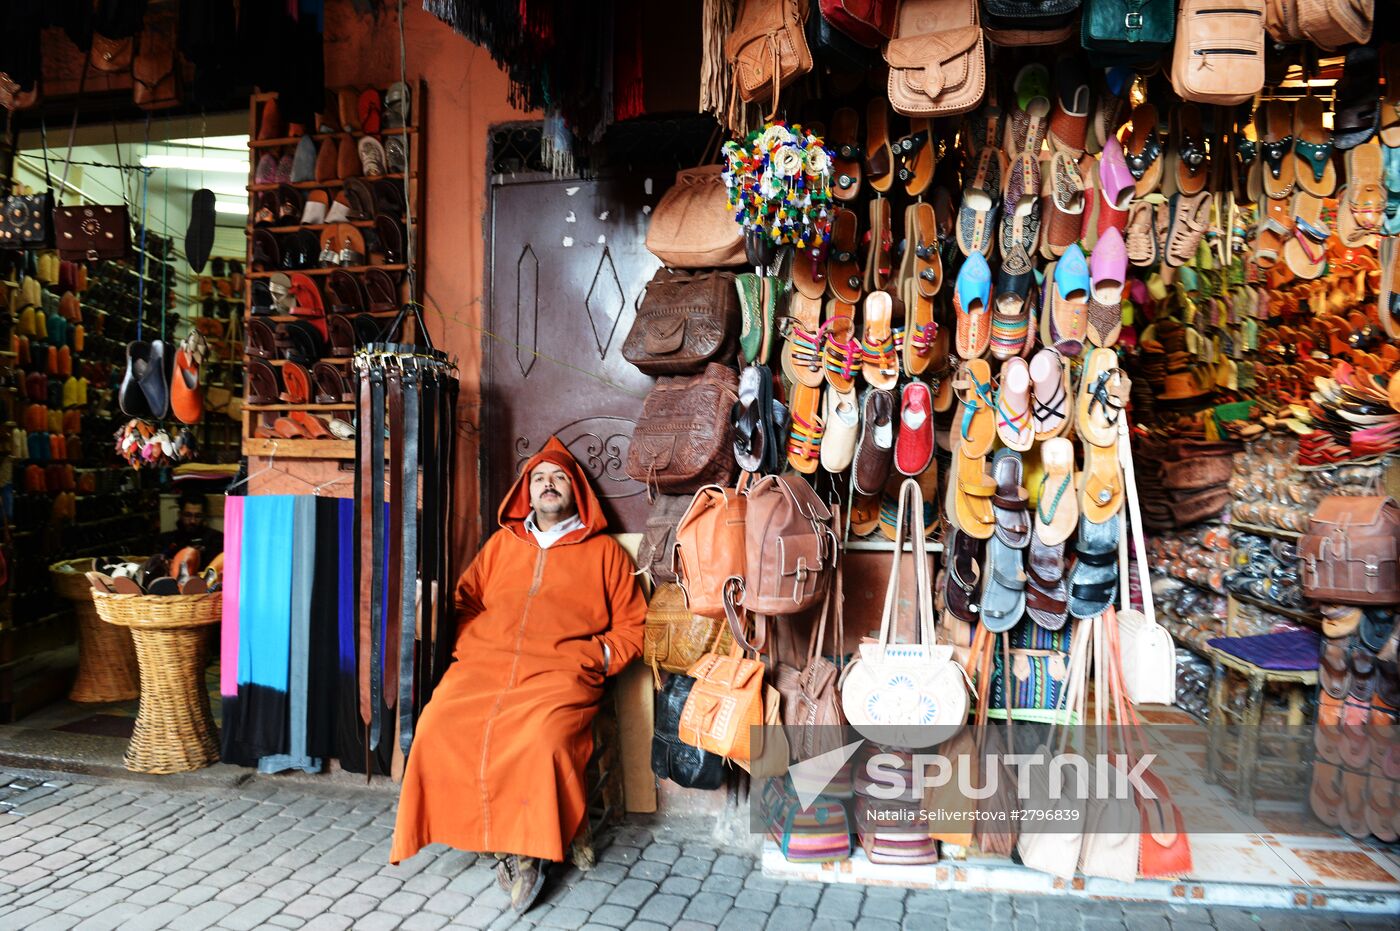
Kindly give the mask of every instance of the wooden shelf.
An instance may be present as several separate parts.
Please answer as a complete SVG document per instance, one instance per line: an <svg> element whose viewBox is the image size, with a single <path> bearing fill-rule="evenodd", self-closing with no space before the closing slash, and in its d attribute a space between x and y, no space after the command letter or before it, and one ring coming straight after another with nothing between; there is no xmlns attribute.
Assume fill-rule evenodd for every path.
<svg viewBox="0 0 1400 931"><path fill-rule="evenodd" d="M292 182L254 183L247 185L246 190L251 193L260 193L275 192L284 184L299 190L310 190L320 188L340 188L345 186L345 181L341 179L322 181ZM376 176L359 176L365 180L371 182L386 180L403 180L406 176L402 173L387 173ZM410 173L409 180L416 180L416 176Z"/></svg>
<svg viewBox="0 0 1400 931"><path fill-rule="evenodd" d="M403 127L405 128L383 129L377 133L368 133L362 130L351 131L318 132L309 134L313 140L335 139L347 135L357 139L368 136L381 137L402 136L406 135L410 136L418 134L416 127ZM298 144L302 136L259 140L250 140L247 146L251 149L256 149L284 147Z"/></svg>
<svg viewBox="0 0 1400 931"><path fill-rule="evenodd" d="M335 266L323 268L316 268L285 270L247 272L247 277L254 279L264 279L269 278L276 274L304 274L310 276L325 276L335 271L345 271L353 273L366 273L371 270L378 269L387 272L403 272L409 267L405 264L383 265L345 266Z"/></svg>
<svg viewBox="0 0 1400 931"><path fill-rule="evenodd" d="M300 404L283 403L265 404L244 403L243 409L251 411L264 411L268 412L301 410L312 412L322 412L352 410L356 409L356 404L352 402L321 404L306 403Z"/></svg>
<svg viewBox="0 0 1400 931"><path fill-rule="evenodd" d="M243 448L246 455L282 458L307 458L352 460L356 459L355 440L295 438L297 439L252 437L243 439Z"/></svg>
<svg viewBox="0 0 1400 931"><path fill-rule="evenodd" d="M1256 535L1291 541L1297 541L1302 537L1302 532L1248 523L1240 521L1231 521L1229 527L1234 530Z"/></svg>
<svg viewBox="0 0 1400 931"><path fill-rule="evenodd" d="M1250 605L1257 608L1295 620L1315 628L1320 627L1320 620L1316 614L1297 610L1278 605L1256 597L1230 592L1228 597L1242 604Z"/></svg>

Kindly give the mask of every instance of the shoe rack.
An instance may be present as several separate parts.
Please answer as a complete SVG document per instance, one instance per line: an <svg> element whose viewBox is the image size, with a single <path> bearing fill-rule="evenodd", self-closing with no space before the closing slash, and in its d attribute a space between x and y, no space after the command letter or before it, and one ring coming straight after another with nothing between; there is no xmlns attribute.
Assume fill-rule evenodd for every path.
<svg viewBox="0 0 1400 931"><path fill-rule="evenodd" d="M256 223L259 195L278 192L284 183L258 183L257 164L266 153L278 158L293 153L301 137L258 138L265 108L278 99L275 93L253 94L249 110L249 213L243 333L247 337L256 284L278 273L306 275L319 291L326 316L335 316L327 286L330 274L338 270L349 272L365 287L367 274L376 269L395 276L398 304L420 301L426 239L424 213L426 200L424 158L427 143L425 116L427 101L426 82L412 82L409 118L406 127L382 129L379 133L351 132L311 132L318 147L327 140L339 141L348 136L356 146L367 135L386 141L395 137L408 138L406 173L387 173L365 179L371 182L385 180L402 183L406 175L408 212L398 216L414 246L416 291L410 293L407 263L385 264L368 242L376 227L373 219L350 219L339 223L269 225ZM354 460L355 439L258 435L275 429L279 421L291 422L294 411L309 414L326 421L336 418L353 423L356 407L354 401L333 403L249 403L247 352L243 349L242 453L246 456ZM253 261L254 230L265 230L279 238L310 230L319 239L326 231L342 225L354 226L366 239L366 262L371 264L321 266L318 260L307 267L264 268ZM316 190L324 190L332 204L351 178L288 183L304 195ZM368 318L381 328L388 325L398 311L364 311L344 315L354 324L361 318ZM351 355L332 355L328 341L325 355L315 361L329 362L351 377ZM309 317L259 314L256 318L274 327ZM283 375L288 359L276 358L266 360L277 373L279 391L286 390ZM404 323L403 341L414 339L412 317ZM358 325L355 348L363 344ZM311 395L314 400L316 389L313 375ZM386 88L378 87L382 99Z"/></svg>
<svg viewBox="0 0 1400 931"><path fill-rule="evenodd" d="M242 374L244 367L242 329L245 291L243 258L219 257L212 260L207 273L198 278L198 294L192 298L185 298L195 309L194 325L206 338L210 350L204 365L204 415L197 427L201 459L212 462L236 462L242 454L242 417L232 418L227 414L234 398L242 398Z"/></svg>

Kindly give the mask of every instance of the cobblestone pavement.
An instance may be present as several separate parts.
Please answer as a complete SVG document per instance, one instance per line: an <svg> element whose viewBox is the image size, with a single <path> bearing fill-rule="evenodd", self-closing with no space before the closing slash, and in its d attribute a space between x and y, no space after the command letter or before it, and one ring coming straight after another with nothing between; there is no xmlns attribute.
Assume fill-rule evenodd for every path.
<svg viewBox="0 0 1400 931"><path fill-rule="evenodd" d="M624 824L587 874L572 867L552 879L541 902L518 920L494 880L493 860L435 846L399 867L386 864L393 821L393 796L383 791L279 785L276 779L257 778L237 788L172 789L152 782L0 773L0 929L251 929L255 928L372 929L500 928L516 924L572 929L800 929L804 931L1014 927L1044 929L1208 929L1396 926L1388 920L1168 906L790 883L762 877L754 858L698 843L669 843L664 832Z"/></svg>

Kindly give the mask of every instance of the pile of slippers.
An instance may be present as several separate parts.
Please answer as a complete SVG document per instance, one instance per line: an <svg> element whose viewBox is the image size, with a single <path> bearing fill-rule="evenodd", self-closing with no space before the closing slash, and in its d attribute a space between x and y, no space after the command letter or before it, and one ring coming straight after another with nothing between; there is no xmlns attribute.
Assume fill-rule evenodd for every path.
<svg viewBox="0 0 1400 931"><path fill-rule="evenodd" d="M115 433L115 451L117 456L127 462L134 468L157 468L173 466L193 459L198 452L193 434L188 427L183 427L172 437L170 431L138 417L129 421Z"/></svg>
<svg viewBox="0 0 1400 931"><path fill-rule="evenodd" d="M140 563L98 558L94 563L101 568L85 574L95 590L109 593L164 596L201 594L220 590L223 557L220 553L202 567L202 552L193 547L180 550L171 560L157 554Z"/></svg>

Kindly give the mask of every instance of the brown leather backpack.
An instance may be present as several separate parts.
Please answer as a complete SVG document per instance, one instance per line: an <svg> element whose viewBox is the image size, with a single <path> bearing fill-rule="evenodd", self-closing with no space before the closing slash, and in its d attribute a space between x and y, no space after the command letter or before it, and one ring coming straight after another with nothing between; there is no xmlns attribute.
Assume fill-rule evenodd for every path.
<svg viewBox="0 0 1400 931"><path fill-rule="evenodd" d="M744 609L762 615L782 615L798 613L819 604L825 596L839 548L832 513L808 482L798 476L765 475L749 487L746 520L746 556Z"/></svg>
<svg viewBox="0 0 1400 931"><path fill-rule="evenodd" d="M696 614L719 619L725 618L724 585L729 578L743 576L746 564L746 516L748 500L741 489L713 485L700 488L679 521L675 534L679 582L685 592L690 610Z"/></svg>
<svg viewBox="0 0 1400 931"><path fill-rule="evenodd" d="M778 110L780 89L812 71L813 61L804 30L808 9L807 0L740 0L734 24L725 42L726 53L732 72L732 89L744 102L751 102L771 93L771 109L765 118L771 120Z"/></svg>
<svg viewBox="0 0 1400 931"><path fill-rule="evenodd" d="M693 274L662 268L657 271L647 286L636 315L635 321L623 344L622 356L648 375L673 375L699 372L711 361L724 361L734 356L740 323L738 297L733 273L714 271Z"/></svg>
<svg viewBox="0 0 1400 931"><path fill-rule="evenodd" d="M1400 506L1389 496L1347 496L1329 495L1322 500L1299 544L1304 595L1317 601L1359 604L1392 604L1400 602Z"/></svg>
<svg viewBox="0 0 1400 931"><path fill-rule="evenodd" d="M1178 11L1170 80L1178 94L1185 100L1208 104L1231 105L1249 100L1262 89L1265 77L1264 43L1265 31L1265 0L1181 0Z"/></svg>
<svg viewBox="0 0 1400 931"><path fill-rule="evenodd" d="M730 415L737 396L738 378L733 369L711 362L699 376L661 378L647 397L633 433L627 460L627 475L657 491L674 494L691 493L708 484L730 484L738 471L732 449Z"/></svg>
<svg viewBox="0 0 1400 931"><path fill-rule="evenodd" d="M648 573L653 585L676 582L675 539L676 529L680 519L690 505L691 497L682 495L660 495L654 503L646 523L643 538L638 548L637 566Z"/></svg>

